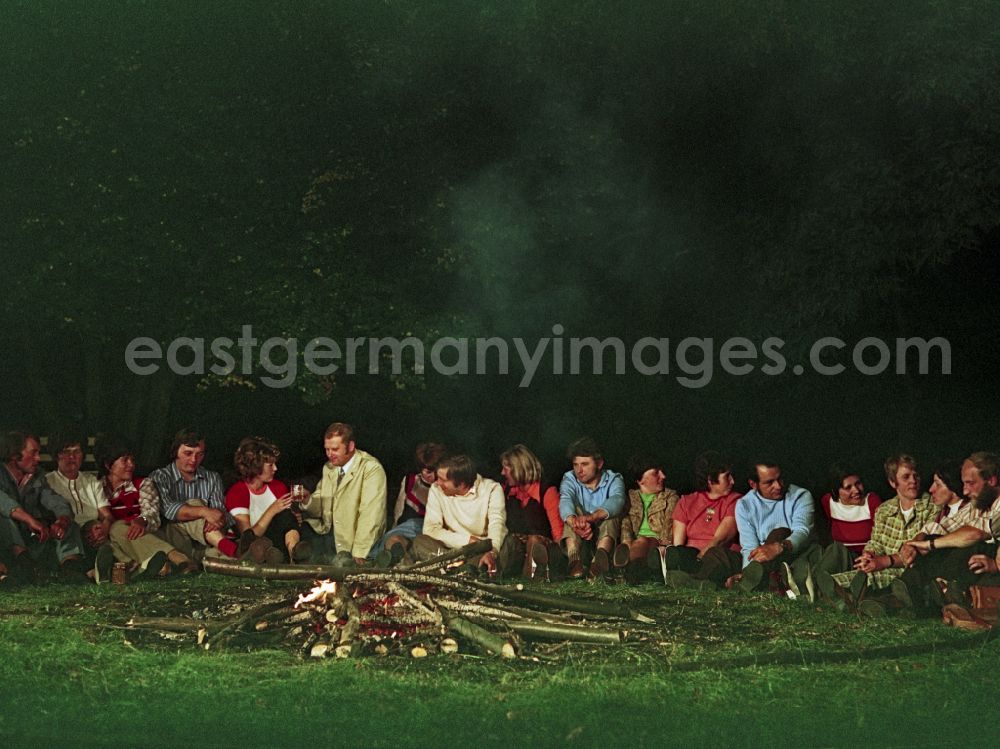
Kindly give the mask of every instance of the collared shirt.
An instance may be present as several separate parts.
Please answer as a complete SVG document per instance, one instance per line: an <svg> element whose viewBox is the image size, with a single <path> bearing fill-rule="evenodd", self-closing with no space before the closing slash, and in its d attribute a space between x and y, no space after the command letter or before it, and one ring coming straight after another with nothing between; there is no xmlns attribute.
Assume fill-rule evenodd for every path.
<svg viewBox="0 0 1000 749"><path fill-rule="evenodd" d="M192 481L186 481L174 462L167 465L151 472L146 481L154 481L160 497L161 513L167 521L176 521L179 509L193 499L200 499L209 507L223 511L226 515L226 526L233 522L225 507L225 497L220 476L215 472L199 467Z"/></svg>
<svg viewBox="0 0 1000 749"><path fill-rule="evenodd" d="M68 478L57 469L46 474L46 479L50 488L69 502L73 512L73 517L76 523L81 526L87 523L98 519L100 515L100 508L109 506L99 482L94 473L81 471L75 479Z"/></svg>
<svg viewBox="0 0 1000 749"><path fill-rule="evenodd" d="M941 509L938 514L920 529L920 533L930 536L941 536L968 524L967 520L971 519L969 508L973 507L973 503L966 499L962 499Z"/></svg>
<svg viewBox="0 0 1000 749"><path fill-rule="evenodd" d="M340 467L339 475L344 475L348 473L353 465L356 461L357 455L357 451L355 451L350 459L344 465Z"/></svg>
<svg viewBox="0 0 1000 749"><path fill-rule="evenodd" d="M620 474L610 470L602 470L600 479L596 487L592 489L580 483L571 469L563 476L560 486L560 502L559 507L560 515L563 520L580 512L587 514L603 509L611 517L617 517L621 515L625 505L626 497L624 482Z"/></svg>
<svg viewBox="0 0 1000 749"><path fill-rule="evenodd" d="M929 495L924 494L915 504L909 518L905 517L900 507L898 496L882 504L876 512L871 538L864 549L877 556L891 555L897 553L907 541L913 539L928 522L934 518L938 508L929 500ZM892 567L869 573L869 586L878 589L886 588L905 571L901 568ZM834 575L835 582L848 587L852 578L858 573L851 571Z"/></svg>
<svg viewBox="0 0 1000 749"><path fill-rule="evenodd" d="M991 543L993 540L991 529L993 524L1000 521L1000 497L997 497L989 508L984 510L979 510L975 508L976 503L971 500L968 504L969 509L968 516L963 518L962 526L971 526L984 533L989 537L986 541Z"/></svg>

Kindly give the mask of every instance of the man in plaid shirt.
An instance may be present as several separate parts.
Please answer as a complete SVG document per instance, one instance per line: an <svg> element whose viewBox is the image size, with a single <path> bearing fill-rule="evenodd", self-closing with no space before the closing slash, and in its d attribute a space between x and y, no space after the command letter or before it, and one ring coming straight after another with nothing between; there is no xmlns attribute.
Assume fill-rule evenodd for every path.
<svg viewBox="0 0 1000 749"><path fill-rule="evenodd" d="M866 574L869 589L887 589L894 580L902 575L906 564L900 553L905 543L916 536L926 523L935 516L937 508L929 500L928 494L920 494L920 477L914 457L904 454L890 456L885 462L884 467L888 483L896 492L896 496L879 506L876 512L872 534L862 553L854 562L854 570L833 575L834 582L845 588L858 588L851 584L857 574Z"/></svg>

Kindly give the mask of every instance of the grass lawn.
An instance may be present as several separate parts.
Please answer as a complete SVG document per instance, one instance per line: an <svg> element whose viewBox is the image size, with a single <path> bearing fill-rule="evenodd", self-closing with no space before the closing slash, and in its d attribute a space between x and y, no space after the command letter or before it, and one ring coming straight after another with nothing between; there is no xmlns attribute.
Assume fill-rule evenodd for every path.
<svg viewBox="0 0 1000 749"><path fill-rule="evenodd" d="M657 637L619 646L567 645L546 660L504 660L479 654L463 642L462 654L414 659L396 656L310 662L284 650L204 652L187 636L168 646L141 641L134 632L116 627L133 615L189 614L224 600L254 604L279 589L290 596L308 586L203 576L190 580L79 588L55 585L0 594L0 746L164 747L403 746L534 747L563 746L960 746L990 743L999 712L990 676L1000 649L988 635L951 630L935 620L863 619L773 597L573 583L545 587L553 592L624 601L657 619Z"/></svg>

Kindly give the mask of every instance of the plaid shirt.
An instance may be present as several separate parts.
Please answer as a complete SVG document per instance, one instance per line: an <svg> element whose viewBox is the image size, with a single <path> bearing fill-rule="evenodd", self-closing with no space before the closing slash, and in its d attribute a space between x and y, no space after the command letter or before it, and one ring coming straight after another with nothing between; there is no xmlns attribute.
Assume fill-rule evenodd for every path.
<svg viewBox="0 0 1000 749"><path fill-rule="evenodd" d="M172 462L166 466L152 471L146 481L154 482L160 497L160 508L165 521L176 521L179 509L191 500L200 499L209 507L221 510L225 513L227 527L234 522L226 509L221 479L218 473L198 467L194 480L187 482L177 468L176 463Z"/></svg>
<svg viewBox="0 0 1000 749"><path fill-rule="evenodd" d="M882 504L876 511L871 538L864 549L877 556L894 554L908 541L915 537L927 523L935 517L938 508L929 500L929 495L925 494L918 498L908 521L900 509L898 496ZM876 571L868 575L868 583L870 587L878 589L888 587L894 579L902 575L904 568L889 568ZM847 587L857 572L851 571L833 575L838 584Z"/></svg>
<svg viewBox="0 0 1000 749"><path fill-rule="evenodd" d="M975 504L966 499L962 499L954 510L948 505L941 509L938 514L921 528L920 533L929 536L943 536L965 525L971 524Z"/></svg>

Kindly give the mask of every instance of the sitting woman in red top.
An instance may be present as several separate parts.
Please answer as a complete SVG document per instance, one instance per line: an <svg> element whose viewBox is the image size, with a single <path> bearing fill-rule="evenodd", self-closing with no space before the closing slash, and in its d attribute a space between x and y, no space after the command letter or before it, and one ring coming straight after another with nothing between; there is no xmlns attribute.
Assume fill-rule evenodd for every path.
<svg viewBox="0 0 1000 749"><path fill-rule="evenodd" d="M284 483L274 478L280 451L276 445L260 437L249 437L241 440L234 457L234 465L242 480L231 486L226 495L226 508L233 518L240 533L239 553L242 559L248 557L259 563L277 564L284 561L301 562L309 560L312 555L312 544L302 536L309 532L292 509L294 499Z"/></svg>
<svg viewBox="0 0 1000 749"><path fill-rule="evenodd" d="M135 462L132 449L122 438L111 435L102 435L94 446L100 481L100 489L114 519L108 531L114 558L107 558L99 553L95 566L95 576L98 582L109 581L111 572L110 566L116 560L128 564L131 568L128 572L131 580L150 579L167 576L173 572L188 574L198 571L201 567L162 537L159 494L153 481L134 476Z"/></svg>
<svg viewBox="0 0 1000 749"><path fill-rule="evenodd" d="M735 517L736 505L742 495L735 491L731 463L717 452L709 451L697 456L694 467L695 481L698 491L682 496L673 513L673 544L667 548L663 559L665 583L677 586L701 586L711 583L721 586L727 579L741 570L742 564Z"/></svg>
<svg viewBox="0 0 1000 749"><path fill-rule="evenodd" d="M559 488L543 485L543 469L537 456L523 444L516 444L500 455L501 469L506 496L506 522L508 534L498 555L499 570L506 576L521 574L526 577L547 577L550 564L555 567L561 566L561 555L553 531L553 518L559 521L560 535L562 528L562 521L559 515Z"/></svg>
<svg viewBox="0 0 1000 749"><path fill-rule="evenodd" d="M867 492L858 472L850 468L835 467L831 472L831 491L821 498L821 508L829 523L832 541L843 545L851 555L852 560L860 553L870 539L874 523L875 512L882 501L878 495L872 492Z"/></svg>

